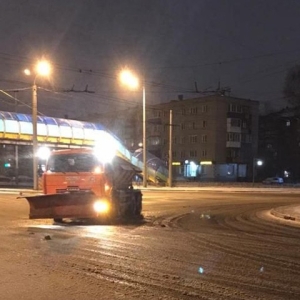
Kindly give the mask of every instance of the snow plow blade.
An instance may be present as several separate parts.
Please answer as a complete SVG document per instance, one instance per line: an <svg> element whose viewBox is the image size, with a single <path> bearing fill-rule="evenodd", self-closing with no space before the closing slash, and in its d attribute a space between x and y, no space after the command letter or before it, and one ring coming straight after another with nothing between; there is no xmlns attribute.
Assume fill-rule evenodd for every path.
<svg viewBox="0 0 300 300"><path fill-rule="evenodd" d="M70 218L93 218L98 217L93 208L93 206L97 199L96 195L92 193L81 193L76 193L53 194L21 197L27 199L30 207L29 218L32 219L38 219L51 218L55 219Z"/></svg>

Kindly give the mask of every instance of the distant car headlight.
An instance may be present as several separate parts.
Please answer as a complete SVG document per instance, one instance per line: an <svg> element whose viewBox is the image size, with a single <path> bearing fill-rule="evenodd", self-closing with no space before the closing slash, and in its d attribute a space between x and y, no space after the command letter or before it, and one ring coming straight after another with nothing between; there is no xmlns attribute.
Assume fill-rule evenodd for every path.
<svg viewBox="0 0 300 300"><path fill-rule="evenodd" d="M110 209L110 207L109 203L105 200L99 200L95 202L93 206L95 212L101 214L107 213Z"/></svg>

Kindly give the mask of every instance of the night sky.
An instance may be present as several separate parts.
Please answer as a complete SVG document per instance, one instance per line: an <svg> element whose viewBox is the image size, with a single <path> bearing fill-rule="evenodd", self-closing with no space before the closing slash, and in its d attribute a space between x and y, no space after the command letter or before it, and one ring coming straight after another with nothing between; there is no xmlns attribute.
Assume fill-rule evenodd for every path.
<svg viewBox="0 0 300 300"><path fill-rule="evenodd" d="M38 90L38 110L42 114L58 117L67 115L71 118L79 118L88 114L122 110L142 103L142 91L128 91L119 84L117 76L119 70L127 66L146 79L146 104L153 104L170 101L182 95L186 98L201 96L218 88L219 81L221 87L230 87L232 96L262 101L262 109L273 110L282 108L287 105L282 93L285 74L290 67L300 63L300 1L284 0L102 0L59 0L0 0L0 33L1 37L0 52L0 89L7 91L18 90L9 94L17 97L20 101L16 107L14 100L1 93L0 98L0 110L16 111L30 113L31 93L29 88L33 83L33 78L26 77L22 71L27 67L31 67L41 56L46 58L53 63L52 75L49 81L39 77L36 82L43 88ZM196 93L195 81L197 88L200 93Z"/></svg>

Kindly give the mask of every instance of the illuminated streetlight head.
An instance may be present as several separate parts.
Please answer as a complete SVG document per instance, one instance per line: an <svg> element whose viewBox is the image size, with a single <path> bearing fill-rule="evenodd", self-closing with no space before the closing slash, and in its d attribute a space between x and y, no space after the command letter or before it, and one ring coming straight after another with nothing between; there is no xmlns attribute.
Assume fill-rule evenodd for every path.
<svg viewBox="0 0 300 300"><path fill-rule="evenodd" d="M261 160L257 160L257 164L258 166L262 166L263 165L263 161Z"/></svg>
<svg viewBox="0 0 300 300"><path fill-rule="evenodd" d="M50 75L51 71L51 67L49 63L50 62L44 61L40 61L37 63L36 70L37 74L39 75L46 76Z"/></svg>
<svg viewBox="0 0 300 300"><path fill-rule="evenodd" d="M133 89L134 89L138 88L139 84L139 81L137 77L129 70L122 70L120 74L120 81L125 85Z"/></svg>
<svg viewBox="0 0 300 300"><path fill-rule="evenodd" d="M25 69L24 71L25 75L29 76L30 74L31 76L31 71L29 69Z"/></svg>

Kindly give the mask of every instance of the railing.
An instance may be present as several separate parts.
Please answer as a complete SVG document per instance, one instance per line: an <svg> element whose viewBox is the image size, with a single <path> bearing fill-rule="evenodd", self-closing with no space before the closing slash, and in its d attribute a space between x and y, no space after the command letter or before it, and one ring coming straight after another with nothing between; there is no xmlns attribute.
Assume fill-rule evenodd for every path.
<svg viewBox="0 0 300 300"><path fill-rule="evenodd" d="M148 151L147 154L147 170L148 180L154 183L166 182L168 178L168 169L164 166L164 162L150 153ZM119 155L137 167L142 171L143 171L143 150L141 149L138 150L134 153L132 153L127 149L119 142L117 142L117 150Z"/></svg>

